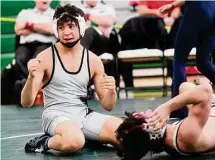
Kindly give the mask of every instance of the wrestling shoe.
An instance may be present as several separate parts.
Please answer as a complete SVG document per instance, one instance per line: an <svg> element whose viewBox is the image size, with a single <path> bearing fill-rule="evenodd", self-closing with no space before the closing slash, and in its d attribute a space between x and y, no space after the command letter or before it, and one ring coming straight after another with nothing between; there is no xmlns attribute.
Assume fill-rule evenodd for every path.
<svg viewBox="0 0 215 160"><path fill-rule="evenodd" d="M30 141L26 143L25 147L25 151L27 152L31 152L42 153L47 151L48 150L49 150L48 144L48 140L52 137L51 136L47 134L43 134L42 136L39 136L32 139L30 139Z"/></svg>

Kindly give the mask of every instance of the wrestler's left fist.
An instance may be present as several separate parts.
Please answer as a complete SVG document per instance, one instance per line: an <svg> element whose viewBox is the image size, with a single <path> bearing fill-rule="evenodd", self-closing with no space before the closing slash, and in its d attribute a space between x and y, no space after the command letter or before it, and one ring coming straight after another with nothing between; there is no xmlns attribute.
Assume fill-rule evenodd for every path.
<svg viewBox="0 0 215 160"><path fill-rule="evenodd" d="M114 90L114 92L116 88L115 84L115 80L114 77L110 76L106 76L108 75L104 74L102 79L100 83L101 84L101 88L110 90Z"/></svg>

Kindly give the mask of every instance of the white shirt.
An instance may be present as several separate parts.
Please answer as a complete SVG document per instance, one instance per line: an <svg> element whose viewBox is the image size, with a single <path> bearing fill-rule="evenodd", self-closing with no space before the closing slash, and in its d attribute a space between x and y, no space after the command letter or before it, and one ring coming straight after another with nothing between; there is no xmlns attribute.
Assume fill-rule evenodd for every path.
<svg viewBox="0 0 215 160"><path fill-rule="evenodd" d="M116 18L115 8L114 10L113 6L107 4L103 4L98 2L98 4L94 7L89 7L89 6L85 4L83 7L79 7L86 13L88 13L93 15L102 16L112 16ZM97 31L98 33L102 35L103 34L98 27L93 26ZM110 35L112 28L112 27L111 25L108 29L107 27L107 31Z"/></svg>
<svg viewBox="0 0 215 160"><path fill-rule="evenodd" d="M53 21L54 10L51 8L49 8L44 12L39 11L36 7L33 9L24 9L19 13L17 17L17 21L29 21L29 22L38 24L41 23L49 23ZM56 41L56 39L54 35L47 35L36 32L33 33L28 35L21 35L20 38L20 43L22 44L29 43L35 41L46 43L55 43Z"/></svg>

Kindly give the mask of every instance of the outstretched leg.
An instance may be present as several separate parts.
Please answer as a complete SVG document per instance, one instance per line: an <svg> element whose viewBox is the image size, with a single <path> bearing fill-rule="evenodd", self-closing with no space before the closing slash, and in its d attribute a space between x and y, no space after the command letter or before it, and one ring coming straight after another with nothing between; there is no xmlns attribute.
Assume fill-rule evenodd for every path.
<svg viewBox="0 0 215 160"><path fill-rule="evenodd" d="M102 143L108 143L114 146L115 147L117 147L118 142L116 139L115 132L120 124L122 123L122 120L119 118L112 116L102 114L95 112L93 112L88 115L87 116L83 123L84 125L83 131L86 138L86 139L91 140L97 140L101 142Z"/></svg>

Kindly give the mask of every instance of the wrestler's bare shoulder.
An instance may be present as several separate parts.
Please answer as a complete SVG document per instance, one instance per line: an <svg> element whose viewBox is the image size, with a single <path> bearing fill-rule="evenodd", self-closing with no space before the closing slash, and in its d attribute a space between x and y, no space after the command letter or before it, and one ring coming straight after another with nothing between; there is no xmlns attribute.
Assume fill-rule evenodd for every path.
<svg viewBox="0 0 215 160"><path fill-rule="evenodd" d="M100 57L93 53L94 52L89 51L89 58L90 64L96 65L99 64L99 66L102 62L100 58Z"/></svg>
<svg viewBox="0 0 215 160"><path fill-rule="evenodd" d="M37 60L38 58L41 62L41 66L42 64L46 69L45 65L46 66L50 64L52 64L53 60L52 52L52 48L50 47L46 49L41 52L37 55Z"/></svg>

